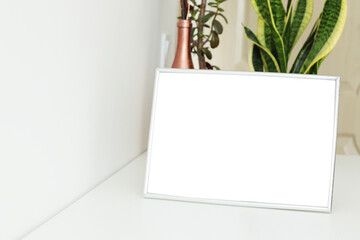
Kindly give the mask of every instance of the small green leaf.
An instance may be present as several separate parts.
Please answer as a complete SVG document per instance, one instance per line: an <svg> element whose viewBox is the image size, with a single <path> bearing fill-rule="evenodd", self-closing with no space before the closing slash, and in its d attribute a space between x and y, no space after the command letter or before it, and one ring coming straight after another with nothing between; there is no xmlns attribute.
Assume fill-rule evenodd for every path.
<svg viewBox="0 0 360 240"><path fill-rule="evenodd" d="M202 50L208 59L211 60L212 59L212 55L210 51L206 48L205 48Z"/></svg>
<svg viewBox="0 0 360 240"><path fill-rule="evenodd" d="M210 26L209 25L204 23L200 23L199 26L206 27L206 28L210 28Z"/></svg>
<svg viewBox="0 0 360 240"><path fill-rule="evenodd" d="M213 68L217 70L220 70L220 67L213 65L212 66Z"/></svg>
<svg viewBox="0 0 360 240"><path fill-rule="evenodd" d="M213 17L215 13L211 12L210 12L204 16L203 21L204 23L208 21L211 17Z"/></svg>
<svg viewBox="0 0 360 240"><path fill-rule="evenodd" d="M216 48L219 44L219 38L218 34L214 31L212 32L212 36L210 40L210 44L211 48Z"/></svg>
<svg viewBox="0 0 360 240"><path fill-rule="evenodd" d="M191 11L191 15L193 19L195 19L197 14L199 11L199 9L198 9Z"/></svg>
<svg viewBox="0 0 360 240"><path fill-rule="evenodd" d="M213 66L208 62L206 62L206 65L207 69L212 70L213 70Z"/></svg>
<svg viewBox="0 0 360 240"><path fill-rule="evenodd" d="M219 21L215 20L214 20L213 24L215 32L218 34L222 34L223 30L223 26L222 25Z"/></svg>
<svg viewBox="0 0 360 240"><path fill-rule="evenodd" d="M194 34L197 29L196 28L192 28L191 31L191 36L194 36Z"/></svg>
<svg viewBox="0 0 360 240"><path fill-rule="evenodd" d="M228 24L228 20L227 19L222 13L218 13L218 15L222 17L227 24Z"/></svg>

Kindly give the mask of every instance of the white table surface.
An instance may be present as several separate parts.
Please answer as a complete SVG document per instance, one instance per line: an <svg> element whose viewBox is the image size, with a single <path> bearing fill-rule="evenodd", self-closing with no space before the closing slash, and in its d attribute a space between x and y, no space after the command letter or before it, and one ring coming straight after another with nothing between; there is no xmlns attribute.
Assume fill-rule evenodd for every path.
<svg viewBox="0 0 360 240"><path fill-rule="evenodd" d="M337 156L335 171L335 179L333 209L331 214L323 213L226 206L151 199L143 199L143 193L146 158L145 154L143 154L92 191L24 238L26 240L73 240L91 239L102 240L114 239L137 240L224 240L232 239L241 240L265 240L269 239L278 240L329 240L333 239L342 240L360 240L360 157L350 156Z"/></svg>

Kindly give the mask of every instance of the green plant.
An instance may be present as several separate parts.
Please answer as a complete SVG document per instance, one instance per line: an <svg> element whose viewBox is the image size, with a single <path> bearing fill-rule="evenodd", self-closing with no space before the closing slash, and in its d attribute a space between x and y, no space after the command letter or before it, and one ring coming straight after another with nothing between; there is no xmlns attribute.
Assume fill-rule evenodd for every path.
<svg viewBox="0 0 360 240"><path fill-rule="evenodd" d="M253 43L249 55L249 66L251 70L256 71L279 72L286 72L308 74L317 74L320 65L332 50L339 39L345 24L347 12L347 0L326 0L323 10L313 27L311 32L298 54L291 68L288 67L289 58L293 48L309 23L313 12L313 0L298 0L295 7L294 0L288 0L286 10L281 0L250 0L255 10L259 16L256 35L248 28L244 25L245 34L248 39Z"/></svg>
<svg viewBox="0 0 360 240"><path fill-rule="evenodd" d="M187 9L189 9L191 20L195 23L192 28L191 35L192 38L191 43L191 49L192 53L196 54L198 58L199 68L202 69L220 69L216 66L211 64L207 61L212 59L212 55L211 50L219 46L220 40L219 35L223 34L223 26L219 19L219 15L226 23L228 22L224 14L224 9L219 6L227 0L214 0L207 3L207 0L201 0L201 4L197 4L196 0L190 0L191 4L191 8L188 4L188 0L180 0L181 8L181 17L179 18L185 19L187 14Z"/></svg>

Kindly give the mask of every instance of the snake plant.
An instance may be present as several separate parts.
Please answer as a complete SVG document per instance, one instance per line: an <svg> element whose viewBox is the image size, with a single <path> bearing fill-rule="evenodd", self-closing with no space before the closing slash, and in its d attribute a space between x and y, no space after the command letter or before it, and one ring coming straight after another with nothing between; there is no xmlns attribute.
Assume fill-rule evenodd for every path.
<svg viewBox="0 0 360 240"><path fill-rule="evenodd" d="M290 55L295 45L309 23L313 12L313 0L288 0L286 9L281 0L250 0L255 10L259 16L257 27L257 34L244 25L245 35L252 43L249 55L249 68L253 71L280 72L285 72L307 74L317 74L320 65L332 50L338 41L344 27L347 13L347 0L326 0L324 6L323 10L313 27L311 32L303 45L290 69L289 61Z"/></svg>

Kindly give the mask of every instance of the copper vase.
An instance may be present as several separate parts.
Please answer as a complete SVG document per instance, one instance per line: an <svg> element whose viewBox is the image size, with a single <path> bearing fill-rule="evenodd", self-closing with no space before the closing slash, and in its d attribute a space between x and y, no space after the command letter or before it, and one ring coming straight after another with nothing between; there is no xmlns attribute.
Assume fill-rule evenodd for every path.
<svg viewBox="0 0 360 240"><path fill-rule="evenodd" d="M178 37L177 48L175 58L171 68L195 69L194 68L191 56L190 38L191 33L190 35L191 27L192 27L191 20L179 19L177 24L178 30Z"/></svg>

